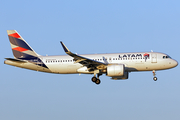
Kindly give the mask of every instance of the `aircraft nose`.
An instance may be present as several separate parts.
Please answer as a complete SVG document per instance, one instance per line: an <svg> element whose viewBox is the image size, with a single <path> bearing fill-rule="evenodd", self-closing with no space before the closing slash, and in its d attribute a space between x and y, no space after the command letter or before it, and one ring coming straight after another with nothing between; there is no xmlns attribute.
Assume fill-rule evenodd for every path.
<svg viewBox="0 0 180 120"><path fill-rule="evenodd" d="M174 59L172 63L173 67L176 67L178 64L179 63L175 60Z"/></svg>

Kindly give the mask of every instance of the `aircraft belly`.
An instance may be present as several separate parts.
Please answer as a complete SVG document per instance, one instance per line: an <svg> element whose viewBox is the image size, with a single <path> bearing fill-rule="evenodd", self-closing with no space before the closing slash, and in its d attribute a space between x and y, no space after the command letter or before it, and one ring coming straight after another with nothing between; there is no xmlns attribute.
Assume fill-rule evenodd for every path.
<svg viewBox="0 0 180 120"><path fill-rule="evenodd" d="M128 63L127 66L127 71L150 71L154 69L155 68L151 66L153 65L149 62L131 62L133 63Z"/></svg>

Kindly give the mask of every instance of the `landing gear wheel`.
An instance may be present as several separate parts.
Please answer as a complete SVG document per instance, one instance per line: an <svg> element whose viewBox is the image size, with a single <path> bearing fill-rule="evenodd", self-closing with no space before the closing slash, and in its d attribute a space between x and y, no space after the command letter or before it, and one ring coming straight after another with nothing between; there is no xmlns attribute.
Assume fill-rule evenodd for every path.
<svg viewBox="0 0 180 120"><path fill-rule="evenodd" d="M103 75L102 74L102 72L101 74L99 70L95 70L94 73L94 75L91 80L92 80L92 82L96 83L98 85L102 82L100 81L99 76ZM97 78L96 76L97 74Z"/></svg>
<svg viewBox="0 0 180 120"><path fill-rule="evenodd" d="M91 81L92 79L92 82L96 82L97 80L97 78L96 77L92 77Z"/></svg>
<svg viewBox="0 0 180 120"><path fill-rule="evenodd" d="M101 83L100 79L97 79L95 83L98 85Z"/></svg>
<svg viewBox="0 0 180 120"><path fill-rule="evenodd" d="M154 77L153 80L156 81L157 81L157 77Z"/></svg>

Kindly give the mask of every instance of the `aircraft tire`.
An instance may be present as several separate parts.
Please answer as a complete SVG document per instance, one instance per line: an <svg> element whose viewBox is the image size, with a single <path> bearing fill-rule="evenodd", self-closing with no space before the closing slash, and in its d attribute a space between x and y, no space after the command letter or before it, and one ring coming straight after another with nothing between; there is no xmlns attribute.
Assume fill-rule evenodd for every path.
<svg viewBox="0 0 180 120"><path fill-rule="evenodd" d="M157 77L154 77L153 80L156 81L157 81Z"/></svg>
<svg viewBox="0 0 180 120"><path fill-rule="evenodd" d="M101 83L100 79L97 79L95 83L98 85Z"/></svg>
<svg viewBox="0 0 180 120"><path fill-rule="evenodd" d="M92 77L91 81L92 79L92 82L96 82L97 80L97 78L96 77Z"/></svg>

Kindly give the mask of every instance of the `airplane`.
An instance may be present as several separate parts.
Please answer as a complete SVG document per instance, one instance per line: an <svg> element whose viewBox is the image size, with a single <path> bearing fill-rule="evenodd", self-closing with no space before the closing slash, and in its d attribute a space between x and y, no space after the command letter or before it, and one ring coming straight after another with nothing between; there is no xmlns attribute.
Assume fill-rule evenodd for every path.
<svg viewBox="0 0 180 120"><path fill-rule="evenodd" d="M65 45L61 40L60 42L62 47L67 55L51 56L42 56L36 53L20 35L16 30L7 30L8 35L14 58L4 58L7 59L3 62L6 64L22 68L38 71L50 73L61 74L93 74L92 81L98 85L101 83L99 77L104 74L114 80L119 80L128 79L130 72L149 71L153 71L153 80L156 81L157 79L156 75L156 71L168 69L176 67L179 63L166 54L158 52L137 52L129 53L95 54L85 54L81 55L71 52Z"/></svg>

